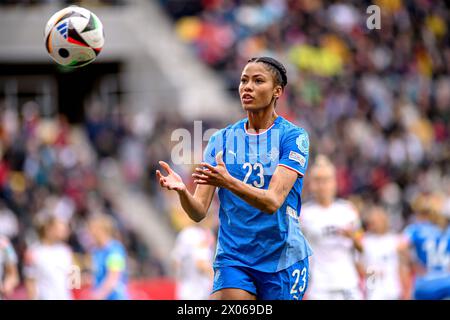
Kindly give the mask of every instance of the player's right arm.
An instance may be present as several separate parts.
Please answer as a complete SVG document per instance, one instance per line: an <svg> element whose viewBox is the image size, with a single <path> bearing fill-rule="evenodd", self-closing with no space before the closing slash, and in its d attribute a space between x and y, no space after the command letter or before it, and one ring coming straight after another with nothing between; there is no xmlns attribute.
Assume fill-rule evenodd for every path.
<svg viewBox="0 0 450 320"><path fill-rule="evenodd" d="M156 170L156 174L159 180L161 187L171 190L175 190L179 196L180 202L184 210L193 221L198 222L205 218L213 198L216 187L209 185L197 185L196 189L193 195L188 191L180 176L164 161L160 161L159 163L163 169L167 172L167 176L163 176L159 170Z"/></svg>
<svg viewBox="0 0 450 320"><path fill-rule="evenodd" d="M34 258L33 250L30 248L28 248L25 253L24 258L24 282L28 299L33 300L37 299L38 295L37 289L36 276L37 273Z"/></svg>
<svg viewBox="0 0 450 320"><path fill-rule="evenodd" d="M2 295L7 297L12 293L19 283L19 275L17 267L17 256L11 243L6 239L0 239L3 243L5 252L5 257L6 259L4 267L4 278L2 284L2 279L0 279L0 298Z"/></svg>

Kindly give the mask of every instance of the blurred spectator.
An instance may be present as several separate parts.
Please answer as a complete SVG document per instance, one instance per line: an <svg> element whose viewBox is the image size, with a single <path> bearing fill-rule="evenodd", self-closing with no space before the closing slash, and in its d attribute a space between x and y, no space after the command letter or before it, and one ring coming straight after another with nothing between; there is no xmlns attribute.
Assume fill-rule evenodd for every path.
<svg viewBox="0 0 450 320"><path fill-rule="evenodd" d="M19 229L19 223L17 218L13 212L6 206L4 202L0 199L0 236L5 236L5 237L10 239L14 238L18 235Z"/></svg>
<svg viewBox="0 0 450 320"><path fill-rule="evenodd" d="M17 267L17 256L12 245L11 244L8 239L0 235L0 300L4 298L8 298L13 292L19 283L19 275Z"/></svg>
<svg viewBox="0 0 450 320"><path fill-rule="evenodd" d="M91 253L92 268L94 279L94 285L90 298L98 300L122 300L129 299L127 291L127 260L125 248L118 240L114 239L114 235L117 233L117 229L111 217L105 214L96 213L89 219L88 224L89 232L92 237L93 242L93 247Z"/></svg>
<svg viewBox="0 0 450 320"><path fill-rule="evenodd" d="M42 212L36 218L37 229L39 240L38 242L30 246L25 254L25 259L24 274L26 287L29 299L36 300L71 300L72 298L70 274L72 274L73 262L72 250L65 242L69 233L67 222L56 216L46 212Z"/></svg>
<svg viewBox="0 0 450 320"><path fill-rule="evenodd" d="M179 233L176 239L175 246L172 252L172 259L174 263L176 277L176 299L181 300L208 300L212 290L212 285L214 273L212 267L215 243L213 234L211 230L211 215L199 223L195 223L185 218L185 225Z"/></svg>
<svg viewBox="0 0 450 320"><path fill-rule="evenodd" d="M402 257L401 252L401 235L390 232L389 216L382 207L375 206L368 209L365 219L367 229L362 240L363 251L361 259L367 275L366 286L366 296L367 300L390 300L409 299L410 289L409 267Z"/></svg>
<svg viewBox="0 0 450 320"><path fill-rule="evenodd" d="M448 299L450 295L450 239L449 225L450 220L448 216L442 214L443 204L443 197L439 194L429 194L421 193L413 199L413 208L416 213L415 220L405 228L404 235L403 250L411 249L410 257L413 267L414 283L412 297L418 300L433 300Z"/></svg>
<svg viewBox="0 0 450 320"><path fill-rule="evenodd" d="M356 253L362 251L361 234L361 222L355 207L348 201L341 199L336 199L336 171L334 166L324 155L319 155L310 169L311 182L311 189L315 200L305 204L302 208L300 216L300 226L311 245L313 252L311 259L311 281L307 294L307 299L318 300L344 300L363 299L360 283L359 273L361 269L356 260Z"/></svg>

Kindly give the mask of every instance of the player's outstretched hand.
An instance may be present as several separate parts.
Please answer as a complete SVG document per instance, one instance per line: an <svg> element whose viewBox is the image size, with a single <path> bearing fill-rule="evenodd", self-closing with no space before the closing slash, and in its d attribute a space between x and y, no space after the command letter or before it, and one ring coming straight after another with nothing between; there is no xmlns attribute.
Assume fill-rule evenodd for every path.
<svg viewBox="0 0 450 320"><path fill-rule="evenodd" d="M166 188L169 190L182 191L186 190L186 187L181 178L167 163L163 161L159 161L159 163L163 169L167 172L168 176L163 176L159 170L156 170L157 179L159 179L159 184L160 182L161 187Z"/></svg>
<svg viewBox="0 0 450 320"><path fill-rule="evenodd" d="M197 167L192 175L194 179L194 183L201 185L212 185L218 187L222 187L226 188L229 182L232 177L227 170L225 164L223 160L223 153L221 150L216 157L216 161L217 165L215 167L205 162L201 162L201 167Z"/></svg>

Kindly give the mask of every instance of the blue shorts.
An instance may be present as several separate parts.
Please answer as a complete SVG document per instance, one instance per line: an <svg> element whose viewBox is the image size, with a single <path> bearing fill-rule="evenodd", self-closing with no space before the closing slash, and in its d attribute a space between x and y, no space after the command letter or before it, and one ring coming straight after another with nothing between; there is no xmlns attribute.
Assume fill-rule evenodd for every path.
<svg viewBox="0 0 450 320"><path fill-rule="evenodd" d="M301 300L307 288L309 275L309 268L308 257L303 260L298 262L286 269L273 273L267 273L255 270L248 267L228 266L214 268L214 277L213 292L223 289L230 288L235 288L244 290L254 295L260 300Z"/></svg>
<svg viewBox="0 0 450 320"><path fill-rule="evenodd" d="M450 299L450 274L429 274L416 279L414 287L414 299L419 300L433 300Z"/></svg>

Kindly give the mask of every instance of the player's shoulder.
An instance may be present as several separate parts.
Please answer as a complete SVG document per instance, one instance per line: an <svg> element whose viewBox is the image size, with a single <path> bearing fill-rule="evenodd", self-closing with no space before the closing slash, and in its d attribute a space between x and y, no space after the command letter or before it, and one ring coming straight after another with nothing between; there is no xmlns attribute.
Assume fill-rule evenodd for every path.
<svg viewBox="0 0 450 320"><path fill-rule="evenodd" d="M341 198L336 198L334 205L338 207L343 209L352 211L356 211L356 209L352 202L348 200Z"/></svg>
<svg viewBox="0 0 450 320"><path fill-rule="evenodd" d="M334 203L333 206L334 206L343 214L347 215L350 217L359 218L359 214L357 209L351 201L345 199L339 198L337 198Z"/></svg>
<svg viewBox="0 0 450 320"><path fill-rule="evenodd" d="M125 248L121 242L115 239L113 240L111 240L111 241L107 248L109 252L125 252Z"/></svg>
<svg viewBox="0 0 450 320"><path fill-rule="evenodd" d="M219 130L218 132L222 132L221 133L233 131L239 130L244 131L245 126L244 126L246 121L247 123L248 119L246 118L244 118L239 120L234 123L230 124L224 128Z"/></svg>
<svg viewBox="0 0 450 320"><path fill-rule="evenodd" d="M417 239L421 239L431 237L435 237L439 232L439 228L430 222L414 221L406 226L404 229L404 233L408 234L409 236Z"/></svg>
<svg viewBox="0 0 450 320"><path fill-rule="evenodd" d="M310 200L302 204L301 213L302 218L310 219L308 218L313 217L314 217L316 212L319 211L320 211L320 207L314 200Z"/></svg>
<svg viewBox="0 0 450 320"><path fill-rule="evenodd" d="M410 229L412 229L421 234L431 234L439 232L439 228L434 224L430 222L426 221L426 222L417 221L419 222L415 222L410 225Z"/></svg>
<svg viewBox="0 0 450 320"><path fill-rule="evenodd" d="M57 248L65 254L69 254L70 255L72 254L72 250L70 246L68 244L64 243L59 243L57 247Z"/></svg>
<svg viewBox="0 0 450 320"><path fill-rule="evenodd" d="M308 136L308 133L306 129L280 116L279 127L285 134L303 134L307 136Z"/></svg>
<svg viewBox="0 0 450 320"><path fill-rule="evenodd" d="M308 132L302 127L296 125L286 119L282 118L280 121L279 130L280 130L281 140L283 144L292 144L298 148L303 155L307 155L309 152L309 145L310 145Z"/></svg>
<svg viewBox="0 0 450 320"><path fill-rule="evenodd" d="M302 203L302 210L308 210L308 211L316 208L317 207L317 203L313 200L308 200L310 201L306 201L303 205Z"/></svg>

